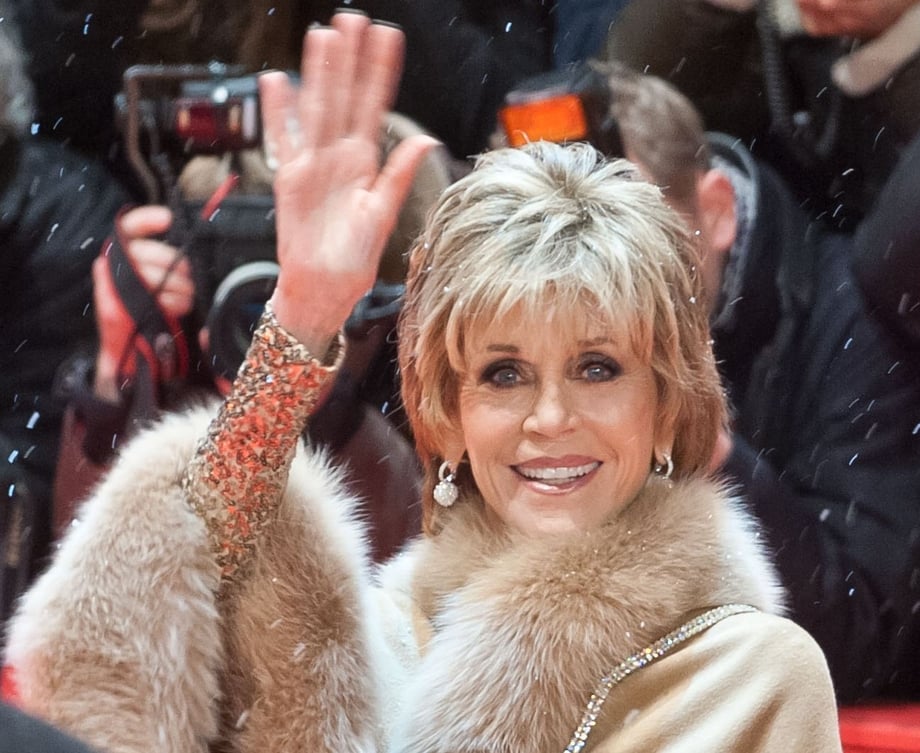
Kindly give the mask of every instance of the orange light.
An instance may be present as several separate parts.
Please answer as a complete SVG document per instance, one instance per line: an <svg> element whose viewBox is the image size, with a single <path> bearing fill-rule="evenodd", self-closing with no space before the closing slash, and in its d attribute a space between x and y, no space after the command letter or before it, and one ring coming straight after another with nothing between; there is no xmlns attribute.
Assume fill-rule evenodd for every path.
<svg viewBox="0 0 920 753"><path fill-rule="evenodd" d="M578 95L566 94L533 102L508 105L500 109L499 116L504 130L512 147L519 147L526 143L542 140L557 142L572 141L585 139L588 134L587 122L582 103Z"/></svg>

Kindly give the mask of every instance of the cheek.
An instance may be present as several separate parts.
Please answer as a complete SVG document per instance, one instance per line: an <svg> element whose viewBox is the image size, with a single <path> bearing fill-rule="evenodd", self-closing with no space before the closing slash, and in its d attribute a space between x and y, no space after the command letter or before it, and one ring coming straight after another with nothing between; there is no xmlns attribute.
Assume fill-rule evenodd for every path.
<svg viewBox="0 0 920 753"><path fill-rule="evenodd" d="M596 433L606 438L608 445L622 455L624 460L631 459L644 464L647 454L650 458L656 439L656 431L659 421L659 410L654 391L641 390L629 398L621 398L605 406L597 401L584 406Z"/></svg>
<svg viewBox="0 0 920 753"><path fill-rule="evenodd" d="M460 413L462 432L467 453L471 458L494 454L501 446L508 446L509 439L518 433L522 420L511 399L503 403L496 401L469 400L461 403Z"/></svg>

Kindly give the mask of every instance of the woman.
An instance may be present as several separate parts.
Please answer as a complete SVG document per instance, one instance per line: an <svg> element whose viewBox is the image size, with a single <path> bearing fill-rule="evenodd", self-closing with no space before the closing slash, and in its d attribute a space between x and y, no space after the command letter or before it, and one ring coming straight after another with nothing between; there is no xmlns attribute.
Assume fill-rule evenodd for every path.
<svg viewBox="0 0 920 753"><path fill-rule="evenodd" d="M823 657L807 634L780 616L780 590L747 517L704 472L725 411L694 267L694 246L655 188L636 179L626 162L603 163L589 147L538 146L484 156L474 172L448 189L413 252L399 346L406 406L428 479L424 510L428 534L373 575L337 471L295 441L342 354L335 333L372 279L380 249L429 139L407 139L379 169L376 132L397 77L401 35L353 14L308 34L301 92L294 94L277 74L262 77L265 126L279 165L276 181L280 279L234 387L196 449L208 412L173 417L131 444L93 497L47 573L26 598L12 627L10 653L25 705L106 751L257 751L780 750L839 750L834 702Z"/></svg>

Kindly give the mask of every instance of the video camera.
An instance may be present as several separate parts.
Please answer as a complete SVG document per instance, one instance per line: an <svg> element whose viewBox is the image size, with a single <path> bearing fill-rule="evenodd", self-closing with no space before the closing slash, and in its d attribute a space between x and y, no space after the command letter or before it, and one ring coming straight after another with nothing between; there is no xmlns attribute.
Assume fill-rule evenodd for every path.
<svg viewBox="0 0 920 753"><path fill-rule="evenodd" d="M270 190L257 194L233 192L228 185L209 200L183 196L179 189L179 175L193 157L204 155L238 155L245 151L260 152L263 148L257 77L244 74L240 68L216 63L208 65L135 65L124 71L122 92L116 98L116 111L123 134L127 157L150 203L167 203L174 212L174 226L167 240L184 250L191 262L196 290L198 323L209 327L209 353L213 372L232 378L243 359L255 324L276 283L278 268L276 261L274 203Z"/></svg>
<svg viewBox="0 0 920 753"><path fill-rule="evenodd" d="M510 146L518 147L529 142L544 140L561 143L586 140L609 157L623 156L623 146L618 126L610 111L610 91L605 77L587 62L540 74L526 79L506 94L503 105L498 114L499 121Z"/></svg>

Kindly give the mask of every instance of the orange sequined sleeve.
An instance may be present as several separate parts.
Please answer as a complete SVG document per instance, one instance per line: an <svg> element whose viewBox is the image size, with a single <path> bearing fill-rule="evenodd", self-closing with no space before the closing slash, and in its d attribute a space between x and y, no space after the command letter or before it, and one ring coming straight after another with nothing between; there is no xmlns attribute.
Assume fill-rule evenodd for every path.
<svg viewBox="0 0 920 753"><path fill-rule="evenodd" d="M340 334L322 363L278 324L270 307L266 306L242 366L227 397L209 428L186 472L183 483L190 505L204 521L225 583L237 577L280 501L299 437L320 396L331 383L344 355L344 339Z"/></svg>

